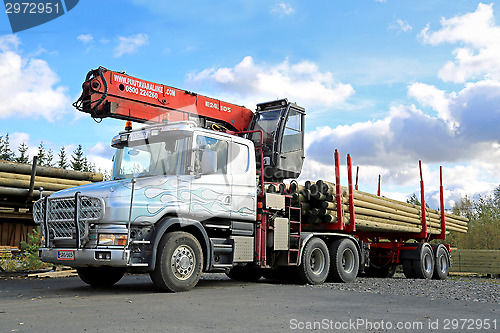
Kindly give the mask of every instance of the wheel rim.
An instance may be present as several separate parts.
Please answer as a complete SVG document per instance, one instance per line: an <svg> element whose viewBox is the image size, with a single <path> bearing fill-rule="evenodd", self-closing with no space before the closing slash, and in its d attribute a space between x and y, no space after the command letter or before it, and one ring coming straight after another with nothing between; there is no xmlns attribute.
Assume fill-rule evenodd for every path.
<svg viewBox="0 0 500 333"><path fill-rule="evenodd" d="M194 252L192 248L186 245L182 245L177 247L174 252L171 259L171 265L172 271L176 278L180 280L185 280L192 276L195 266L195 256Z"/></svg>
<svg viewBox="0 0 500 333"><path fill-rule="evenodd" d="M441 256L440 257L440 268L442 273L446 273L448 267L448 263L447 258L443 255Z"/></svg>
<svg viewBox="0 0 500 333"><path fill-rule="evenodd" d="M430 273L432 270L432 260L431 256L427 253L426 253L423 259L424 268L427 273Z"/></svg>
<svg viewBox="0 0 500 333"><path fill-rule="evenodd" d="M313 273L318 275L322 273L324 269L326 262L324 254L320 249L316 248L311 254L310 261L310 265L312 272Z"/></svg>
<svg viewBox="0 0 500 333"><path fill-rule="evenodd" d="M354 270L355 264L355 257L353 251L348 248L343 251L341 260L341 264L343 269L345 273L350 273Z"/></svg>

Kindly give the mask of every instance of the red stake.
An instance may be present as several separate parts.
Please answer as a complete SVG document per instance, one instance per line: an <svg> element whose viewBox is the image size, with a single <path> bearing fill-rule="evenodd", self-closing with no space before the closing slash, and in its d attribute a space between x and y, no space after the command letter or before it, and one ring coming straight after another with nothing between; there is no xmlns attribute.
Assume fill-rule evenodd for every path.
<svg viewBox="0 0 500 333"><path fill-rule="evenodd" d="M355 190L359 190L358 185L358 178L359 170L359 166L357 166L356 174L355 189Z"/></svg>
<svg viewBox="0 0 500 333"><path fill-rule="evenodd" d="M380 196L381 196L381 175L379 175L378 182L378 186L377 195Z"/></svg>
<svg viewBox="0 0 500 333"><path fill-rule="evenodd" d="M351 157L349 153L347 156L348 179L349 203L350 221L349 226L347 230L352 232L356 231L355 220L355 215L353 197L353 193L352 172L352 166Z"/></svg>
<svg viewBox="0 0 500 333"><path fill-rule="evenodd" d="M337 149L336 149L334 154L335 160L335 168L336 190L337 211L338 229L343 231L344 227L343 221L342 206L342 195L340 183L340 175L339 158L339 154Z"/></svg>
<svg viewBox="0 0 500 333"><path fill-rule="evenodd" d="M445 221L444 200L444 192L443 181L442 166L440 166L440 195L441 225L441 234L437 237L435 238L440 239L446 239L446 226Z"/></svg>
<svg viewBox="0 0 500 333"><path fill-rule="evenodd" d="M418 238L426 238L427 236L427 229L426 212L425 199L424 188L424 184L422 171L422 167L421 160L419 160L420 176L421 182L420 180L421 194L421 200L422 220L422 231L419 235Z"/></svg>

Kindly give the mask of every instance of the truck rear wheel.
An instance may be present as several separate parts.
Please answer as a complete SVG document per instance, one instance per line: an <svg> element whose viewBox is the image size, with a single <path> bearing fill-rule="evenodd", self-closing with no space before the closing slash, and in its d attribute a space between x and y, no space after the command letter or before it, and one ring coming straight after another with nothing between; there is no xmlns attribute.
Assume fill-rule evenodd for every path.
<svg viewBox="0 0 500 333"><path fill-rule="evenodd" d="M420 254L419 259L413 261L413 269L416 278L425 279L430 279L434 272L434 257L433 252L431 248L428 244L422 246Z"/></svg>
<svg viewBox="0 0 500 333"><path fill-rule="evenodd" d="M450 258L448 252L445 248L445 247L441 245L436 248L435 257L435 263L434 272L432 278L442 280L446 279L449 273L449 268Z"/></svg>
<svg viewBox="0 0 500 333"><path fill-rule="evenodd" d="M297 276L300 283L316 284L320 284L324 282L328 276L328 274L330 267L330 258L327 246L323 240L314 236L313 238L309 240L304 249L301 260L301 265L297 269Z"/></svg>
<svg viewBox="0 0 500 333"><path fill-rule="evenodd" d="M203 253L200 245L197 239L191 234L184 232L171 232L164 235L159 243L155 269L150 274L152 280L156 287L162 290L174 292L186 291L192 289L198 282L201 276L203 261Z"/></svg>
<svg viewBox="0 0 500 333"><path fill-rule="evenodd" d="M348 282L352 281L356 278L359 268L359 256L357 248L351 239L342 238L333 241L329 246L330 258L330 266L331 266L329 278L330 279L335 282Z"/></svg>
<svg viewBox="0 0 500 333"><path fill-rule="evenodd" d="M113 285L119 281L123 277L125 273L125 268L117 267L101 266L103 267L84 267L76 268L78 275L82 281L89 285L93 287L109 287Z"/></svg>

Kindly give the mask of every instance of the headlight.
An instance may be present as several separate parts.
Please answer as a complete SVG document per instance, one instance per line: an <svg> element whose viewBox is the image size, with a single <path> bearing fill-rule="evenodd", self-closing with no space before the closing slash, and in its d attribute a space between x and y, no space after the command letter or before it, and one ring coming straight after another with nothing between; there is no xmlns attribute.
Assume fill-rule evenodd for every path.
<svg viewBox="0 0 500 333"><path fill-rule="evenodd" d="M127 242L127 235L123 234L99 234L98 245L111 246L125 246Z"/></svg>

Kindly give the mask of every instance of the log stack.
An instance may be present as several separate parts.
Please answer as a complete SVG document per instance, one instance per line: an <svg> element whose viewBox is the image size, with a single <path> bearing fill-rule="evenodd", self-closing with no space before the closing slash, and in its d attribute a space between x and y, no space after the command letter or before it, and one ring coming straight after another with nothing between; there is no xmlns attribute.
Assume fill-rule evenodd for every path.
<svg viewBox="0 0 500 333"><path fill-rule="evenodd" d="M23 164L6 161L0 161L0 197L3 201L0 201L0 206L15 207L17 203L25 201L31 193L33 199L39 198L39 189L42 187L46 196L56 191L103 180L103 175L99 173L83 172L50 167L34 167L28 164ZM35 176L32 182L33 176Z"/></svg>
<svg viewBox="0 0 500 333"><path fill-rule="evenodd" d="M98 173L80 172L75 171L49 167L40 167L36 166L36 161L31 165L27 164L23 164L0 160L0 246L19 247L20 241L27 241L27 234L31 232L35 227L33 223L32 215L31 211L33 202L40 197L40 193L39 188L44 187L43 196L49 195L56 191L103 180L103 175Z"/></svg>
<svg viewBox="0 0 500 333"><path fill-rule="evenodd" d="M420 206L394 200L360 191L354 190L353 195L354 210L356 229L360 231L373 232L403 232L418 233L422 231L422 210ZM320 180L316 182L307 181L304 186L293 184L284 189L289 192L295 202L300 202L302 210L302 220L304 224L338 223L337 210L341 209L343 224L349 225L351 218L349 211L349 198L347 188L341 187L341 198L342 206L339 208L337 204L337 196L335 184ZM445 213L446 230L461 233L467 233L468 220L461 216ZM427 208L425 212L427 224L427 231L431 234L441 234L441 212Z"/></svg>

